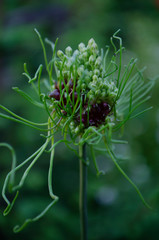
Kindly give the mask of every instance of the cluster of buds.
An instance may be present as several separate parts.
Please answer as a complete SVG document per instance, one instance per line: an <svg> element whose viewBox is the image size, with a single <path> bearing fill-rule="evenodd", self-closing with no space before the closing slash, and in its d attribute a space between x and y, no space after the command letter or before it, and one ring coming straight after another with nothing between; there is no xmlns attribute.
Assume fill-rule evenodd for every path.
<svg viewBox="0 0 159 240"><path fill-rule="evenodd" d="M105 68L102 57L100 54L98 47L93 38L88 41L87 47L83 42L78 45L78 49L73 52L72 48L69 46L65 49L65 53L60 50L57 51L57 57L55 62L55 66L57 75L57 81L55 81L53 91L49 95L50 98L59 108L64 117L70 117L73 112L72 122L70 125L71 130L77 133L90 126L98 127L105 123L107 117L111 112L115 102L118 90L113 80L106 75Z"/></svg>

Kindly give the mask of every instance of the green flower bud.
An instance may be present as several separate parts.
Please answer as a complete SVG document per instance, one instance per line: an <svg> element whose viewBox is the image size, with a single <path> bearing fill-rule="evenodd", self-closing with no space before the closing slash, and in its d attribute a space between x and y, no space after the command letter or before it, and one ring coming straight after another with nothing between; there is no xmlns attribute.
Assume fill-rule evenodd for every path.
<svg viewBox="0 0 159 240"><path fill-rule="evenodd" d="M109 87L109 83L106 81L103 82L103 87L104 89L108 89Z"/></svg>
<svg viewBox="0 0 159 240"><path fill-rule="evenodd" d="M59 70L61 68L62 64L62 62L60 61L55 61L55 65Z"/></svg>
<svg viewBox="0 0 159 240"><path fill-rule="evenodd" d="M83 60L86 60L88 56L88 53L85 51L82 55Z"/></svg>
<svg viewBox="0 0 159 240"><path fill-rule="evenodd" d="M66 63L66 68L69 69L70 69L71 65L72 65L72 61L69 59Z"/></svg>
<svg viewBox="0 0 159 240"><path fill-rule="evenodd" d="M62 70L63 78L66 79L69 77L69 71L64 70L63 72Z"/></svg>
<svg viewBox="0 0 159 240"><path fill-rule="evenodd" d="M92 78L95 83L96 81L97 83L98 79L97 75L93 75L93 76Z"/></svg>
<svg viewBox="0 0 159 240"><path fill-rule="evenodd" d="M114 92L117 96L118 90L118 88L115 88L114 91Z"/></svg>
<svg viewBox="0 0 159 240"><path fill-rule="evenodd" d="M101 92L99 89L95 91L95 95L98 96L102 93Z"/></svg>
<svg viewBox="0 0 159 240"><path fill-rule="evenodd" d="M86 84L89 84L90 80L90 75L89 77L88 72L86 76L85 75L85 80Z"/></svg>
<svg viewBox="0 0 159 240"><path fill-rule="evenodd" d="M95 63L95 67L97 67L98 68L101 64L102 60L100 56L96 59Z"/></svg>
<svg viewBox="0 0 159 240"><path fill-rule="evenodd" d="M75 134L78 134L80 130L80 127L78 125L74 130Z"/></svg>
<svg viewBox="0 0 159 240"><path fill-rule="evenodd" d="M80 54L78 58L82 63L84 60L82 54Z"/></svg>
<svg viewBox="0 0 159 240"><path fill-rule="evenodd" d="M97 44L94 42L92 45L92 49L97 50L98 48Z"/></svg>
<svg viewBox="0 0 159 240"><path fill-rule="evenodd" d="M60 71L59 70L55 73L57 74L57 78L61 77L60 76Z"/></svg>
<svg viewBox="0 0 159 240"><path fill-rule="evenodd" d="M93 101L94 99L94 95L93 94L89 94L88 98L89 98L90 101Z"/></svg>
<svg viewBox="0 0 159 240"><path fill-rule="evenodd" d="M57 51L57 56L61 59L63 60L64 56L64 53L60 50Z"/></svg>
<svg viewBox="0 0 159 240"><path fill-rule="evenodd" d="M73 128L74 128L75 124L72 120L70 123L70 127Z"/></svg>
<svg viewBox="0 0 159 240"><path fill-rule="evenodd" d="M95 59L93 55L92 54L89 58L89 63L92 65L95 61Z"/></svg>
<svg viewBox="0 0 159 240"><path fill-rule="evenodd" d="M88 47L91 48L92 46L95 42L95 41L92 37L88 42Z"/></svg>
<svg viewBox="0 0 159 240"><path fill-rule="evenodd" d="M66 55L70 57L72 53L72 49L69 45L65 50Z"/></svg>
<svg viewBox="0 0 159 240"><path fill-rule="evenodd" d="M93 72L91 71L89 71L89 76L92 77L93 76Z"/></svg>
<svg viewBox="0 0 159 240"><path fill-rule="evenodd" d="M94 69L94 74L98 76L100 75L100 71L98 69Z"/></svg>
<svg viewBox="0 0 159 240"><path fill-rule="evenodd" d="M84 52L86 48L85 49L85 44L84 43L80 43L78 46L80 52Z"/></svg>
<svg viewBox="0 0 159 240"><path fill-rule="evenodd" d="M109 95L109 101L112 101L112 103L115 99L117 95L113 92L112 91Z"/></svg>
<svg viewBox="0 0 159 240"><path fill-rule="evenodd" d="M86 84L84 82L81 86L82 90L85 90L86 88Z"/></svg>
<svg viewBox="0 0 159 240"><path fill-rule="evenodd" d="M83 74L84 70L84 66L82 64L77 70L78 75L81 76Z"/></svg>
<svg viewBox="0 0 159 240"><path fill-rule="evenodd" d="M106 91L103 90L101 94L101 95L103 98L106 97L107 93L106 95Z"/></svg>
<svg viewBox="0 0 159 240"><path fill-rule="evenodd" d="M98 47L96 43L93 43L91 47L91 50L93 54L98 55L99 52Z"/></svg>
<svg viewBox="0 0 159 240"><path fill-rule="evenodd" d="M89 88L92 89L92 88L96 88L96 83L94 82L90 82L89 84Z"/></svg>
<svg viewBox="0 0 159 240"><path fill-rule="evenodd" d="M75 50L73 54L73 56L74 58L78 57L80 53L79 50Z"/></svg>
<svg viewBox="0 0 159 240"><path fill-rule="evenodd" d="M91 67L89 61L87 61L83 64L85 65L87 69L91 69Z"/></svg>

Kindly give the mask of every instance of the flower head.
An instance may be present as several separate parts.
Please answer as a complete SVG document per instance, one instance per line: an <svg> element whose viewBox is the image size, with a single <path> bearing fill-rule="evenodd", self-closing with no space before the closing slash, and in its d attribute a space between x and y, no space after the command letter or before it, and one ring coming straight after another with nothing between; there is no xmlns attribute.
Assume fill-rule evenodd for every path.
<svg viewBox="0 0 159 240"><path fill-rule="evenodd" d="M128 120L133 118L150 109L149 107L139 112L136 112L139 107L149 99L147 95L153 86L155 81L148 81L146 84L143 79L143 69L139 71L136 66L136 59L131 58L127 66L123 67L122 58L123 47L121 38L115 33L111 39L111 43L113 47L114 53L110 61L107 62L109 47L104 55L103 49L99 50L97 45L93 38L89 40L87 45L80 43L75 51L69 46L63 51L60 50L56 51L57 41L54 44L47 39L46 42L51 46L53 53L51 60L48 62L45 45L38 31L36 30L43 48L46 68L48 75L48 80L43 80L41 76L43 68L41 64L32 78L29 74L25 63L24 66L24 74L28 79L34 90L39 99L38 101L17 87L13 89L22 96L37 107L44 109L48 115L48 121L44 123L36 123L21 117L0 104L0 108L8 114L0 113L0 117L14 121L28 126L48 134L42 135L46 141L38 150L16 167L16 160L14 152L10 145L6 144L0 144L0 146L4 146L11 150L13 157L13 162L11 170L6 177L2 191L2 195L7 204L7 208L3 211L6 216L11 210L18 195L20 187L22 187L29 172L39 158L49 145L51 147L47 151L50 155L50 164L48 176L48 187L50 196L52 201L39 215L32 219L27 219L22 226L16 226L14 230L17 232L23 229L28 223L39 219L58 201L58 197L53 193L52 182L52 174L54 154L54 150L56 145L63 142L79 156L81 161L81 151L77 152L77 146L81 149L85 143L90 147L93 161L98 175L101 173L96 162L94 147L99 144L103 143L106 151L106 155L110 157L118 169L136 190L144 204L148 206L145 202L139 190L136 186L120 167L112 147L112 143L123 143L123 141L112 139L113 132L121 128ZM14 175L16 171L23 167L25 164L29 164L24 172L18 185L14 186ZM10 187L10 191L17 192L11 203L6 196L6 194L8 184ZM54 136L58 130L62 132L62 138L58 142L54 143ZM113 41L115 38L119 43L119 48L116 47ZM53 75L54 68L56 75Z"/></svg>
<svg viewBox="0 0 159 240"><path fill-rule="evenodd" d="M60 113L59 117L61 117L61 113L63 114L63 118L67 121L70 117L70 121L74 123L70 128L72 133L82 133L87 128L91 126L99 127L107 122L107 116L111 115L115 104L118 91L115 80L107 76L105 68L103 65L103 60L97 45L92 37L88 42L86 47L83 42L78 45L78 49L73 52L71 47L67 47L65 50L65 54L59 49L57 53L58 58L55 60L55 64L57 73L57 79L53 85L53 91L48 95L53 103L54 107L60 109ZM76 131L78 126L78 132Z"/></svg>

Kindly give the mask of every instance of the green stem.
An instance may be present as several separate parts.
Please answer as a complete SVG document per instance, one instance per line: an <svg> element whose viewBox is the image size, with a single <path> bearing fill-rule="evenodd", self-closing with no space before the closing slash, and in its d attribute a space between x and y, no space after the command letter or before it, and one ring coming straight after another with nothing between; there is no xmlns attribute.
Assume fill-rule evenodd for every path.
<svg viewBox="0 0 159 240"><path fill-rule="evenodd" d="M79 204L80 218L81 236L81 240L87 240L87 232L88 228L87 223L87 172L86 155L86 146L85 144L83 145L80 144L79 147L79 158L80 176L80 185L79 200Z"/></svg>

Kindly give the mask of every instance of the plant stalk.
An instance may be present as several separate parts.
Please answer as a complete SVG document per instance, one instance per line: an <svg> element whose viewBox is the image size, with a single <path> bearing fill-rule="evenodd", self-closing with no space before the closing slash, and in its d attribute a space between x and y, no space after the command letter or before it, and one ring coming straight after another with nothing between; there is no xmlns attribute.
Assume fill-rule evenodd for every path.
<svg viewBox="0 0 159 240"><path fill-rule="evenodd" d="M79 162L80 178L79 185L80 183L79 190L79 202L80 220L81 238L81 240L87 240L87 233L88 229L87 218L87 171L86 154L86 144L82 145L79 145Z"/></svg>

